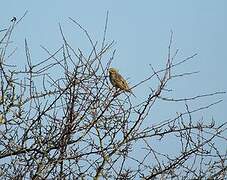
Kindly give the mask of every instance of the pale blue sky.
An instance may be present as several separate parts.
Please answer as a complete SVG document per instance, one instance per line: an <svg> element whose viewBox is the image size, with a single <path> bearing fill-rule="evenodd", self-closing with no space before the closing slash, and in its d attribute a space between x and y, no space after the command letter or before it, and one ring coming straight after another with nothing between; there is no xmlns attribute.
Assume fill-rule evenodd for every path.
<svg viewBox="0 0 227 180"><path fill-rule="evenodd" d="M217 91L226 91L227 87L226 77L227 55L227 0L214 1L210 0L192 0L188 1L176 0L167 1L161 0L147 0L141 1L123 0L99 0L93 1L85 0L81 1L71 0L48 0L50 1L42 0L36 1L26 0L16 1L9 0L1 2L0 21L0 29L7 27L12 16L20 17L28 9L28 13L21 24L17 27L13 39L18 50L17 55L18 59L25 57L24 52L24 39L27 38L32 54L33 61L38 61L44 59L46 54L41 50L40 44L50 49L55 50L61 45L61 38L57 23L61 23L65 33L68 34L69 40L76 48L81 47L86 49L88 44L81 32L70 23L68 17L78 20L90 33L94 40L101 40L104 26L106 11L109 10L109 27L107 35L107 39L116 41L115 47L117 51L113 65L118 68L123 75L130 78L130 83L135 84L139 81L148 76L150 71L148 64L152 64L155 68L162 68L165 64L167 54L167 50L171 29L174 33L174 38L173 47L180 49L179 55L176 61L198 52L198 56L192 61L179 68L176 72L193 71L200 71L200 73L171 83L171 88L176 89L176 93L172 93L177 97L184 97ZM226 95L218 96L225 101L206 112L206 116L213 117L219 121L226 121L226 114L227 100ZM177 112L172 107L170 114L161 112L163 118L167 118L171 113ZM203 104L213 101L220 99L215 97L214 99L202 100ZM143 95L143 90L139 89L134 91L138 96ZM160 110L157 114L154 109L152 113L158 117Z"/></svg>

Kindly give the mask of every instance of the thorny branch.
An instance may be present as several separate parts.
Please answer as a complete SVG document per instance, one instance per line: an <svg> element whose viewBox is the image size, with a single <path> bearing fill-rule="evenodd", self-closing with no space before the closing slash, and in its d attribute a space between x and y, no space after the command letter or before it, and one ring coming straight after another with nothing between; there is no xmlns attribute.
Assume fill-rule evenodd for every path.
<svg viewBox="0 0 227 180"><path fill-rule="evenodd" d="M182 66L186 62L194 59L196 54L179 61L175 62L179 49L172 53L173 32L171 35L165 67L156 70L151 66L150 75L139 82L134 82L132 89L139 89L141 85L154 80L158 80L156 87L142 98L144 100L134 99L125 93L117 91L111 86L108 80L108 70L114 58L115 52L113 48L114 41L108 42L106 36L107 32L108 14L107 12L104 29L104 33L101 44L93 41L89 33L82 25L72 18L69 19L77 28L81 29L91 46L90 53L86 54L80 49L73 48L69 43L62 27L59 25L61 35L63 42L56 51L41 46L48 57L36 64L32 60L28 40L25 41L26 68L18 69L16 65L8 64L8 59L15 55L16 51L8 51L11 44L11 36L17 22L12 21L10 27L1 31L0 50L0 111L0 176L9 179L21 179L25 178L38 179L134 179L140 178L145 179L224 179L226 175L226 163L227 151L218 145L226 142L227 123L218 124L213 120L198 119L198 113L208 109L222 101L219 97L226 92L213 92L184 98L164 97L168 94L169 82L175 78L179 78L198 73L199 72L186 72L174 76L174 69ZM151 118L150 113L158 101L182 103L185 110L174 115L167 120L159 119L159 123L146 123ZM208 104L193 109L189 104L198 102L208 97L215 99ZM173 153L171 145L175 147ZM173 145L169 141L174 142Z"/></svg>

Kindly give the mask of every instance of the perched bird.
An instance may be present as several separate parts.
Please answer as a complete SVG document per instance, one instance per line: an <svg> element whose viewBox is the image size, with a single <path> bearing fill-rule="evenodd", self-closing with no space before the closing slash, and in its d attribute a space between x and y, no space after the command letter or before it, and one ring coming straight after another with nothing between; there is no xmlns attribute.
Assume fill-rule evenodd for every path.
<svg viewBox="0 0 227 180"><path fill-rule="evenodd" d="M17 20L15 16L11 19L11 22L15 22Z"/></svg>
<svg viewBox="0 0 227 180"><path fill-rule="evenodd" d="M4 120L3 114L0 114L0 125L5 123L5 118Z"/></svg>
<svg viewBox="0 0 227 180"><path fill-rule="evenodd" d="M120 89L121 90L132 93L135 96L132 92L128 85L127 81L120 75L116 69L112 68L110 68L109 71L109 76L111 84L115 87Z"/></svg>

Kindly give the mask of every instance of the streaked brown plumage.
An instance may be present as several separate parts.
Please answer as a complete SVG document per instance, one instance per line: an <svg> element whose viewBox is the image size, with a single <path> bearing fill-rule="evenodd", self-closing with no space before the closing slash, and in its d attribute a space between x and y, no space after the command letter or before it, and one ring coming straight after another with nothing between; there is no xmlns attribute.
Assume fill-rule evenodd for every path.
<svg viewBox="0 0 227 180"><path fill-rule="evenodd" d="M0 125L5 123L5 118L4 120L3 114L0 114Z"/></svg>
<svg viewBox="0 0 227 180"><path fill-rule="evenodd" d="M111 84L115 87L120 89L121 90L128 92L131 92L132 93L130 89L126 80L120 75L116 69L112 68L110 68L109 71L109 76Z"/></svg>

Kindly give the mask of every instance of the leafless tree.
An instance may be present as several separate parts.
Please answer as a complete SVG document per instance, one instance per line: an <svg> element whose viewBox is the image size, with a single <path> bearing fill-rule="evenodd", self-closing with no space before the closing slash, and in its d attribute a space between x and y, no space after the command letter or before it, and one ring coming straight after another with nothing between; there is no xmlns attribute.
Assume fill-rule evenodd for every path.
<svg viewBox="0 0 227 180"><path fill-rule="evenodd" d="M37 63L32 62L30 47L25 39L26 66L11 65L9 59L14 57L15 50L11 46L11 36L15 29L18 22L15 20L11 22L9 27L0 31L0 83L0 124L0 173L1 179L222 179L226 178L227 167L226 162L227 153L226 149L226 134L227 123L216 124L214 120L199 119L198 114L221 102L221 95L226 92L217 92L182 98L171 97L169 83L176 78L182 79L198 72L185 72L181 74L174 73L175 69L184 65L184 63L194 59L195 55L176 61L178 50L172 50L173 32L171 35L166 62L163 67L157 70L150 65L150 75L139 82L132 82L132 91L145 84L149 90L149 94L144 94L142 100L112 87L108 78L108 70L114 58L115 50L113 49L114 41L107 42L106 36L108 16L107 15L102 42L100 44L92 39L87 30L76 21L70 17L71 24L83 31L90 45L90 52L85 53L83 50L72 48L61 26L59 27L62 39L62 43L58 50L52 51L44 46L40 47L47 53L47 58ZM184 110L177 113L167 119L158 119L159 123L148 122L151 117L150 111L157 105L157 102L178 104L183 105ZM189 106L194 103L202 102L204 98L210 98L210 103L203 106ZM150 87L149 82L157 82L156 87ZM176 142L171 146L170 140ZM164 113L165 109L160 110Z"/></svg>

